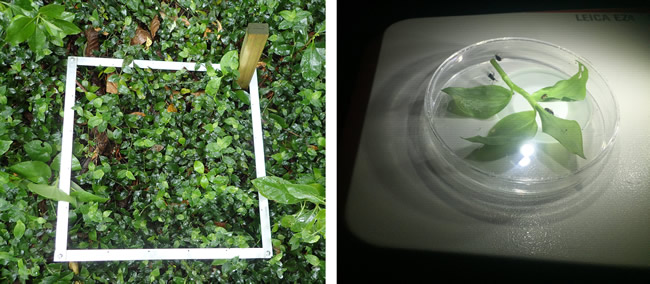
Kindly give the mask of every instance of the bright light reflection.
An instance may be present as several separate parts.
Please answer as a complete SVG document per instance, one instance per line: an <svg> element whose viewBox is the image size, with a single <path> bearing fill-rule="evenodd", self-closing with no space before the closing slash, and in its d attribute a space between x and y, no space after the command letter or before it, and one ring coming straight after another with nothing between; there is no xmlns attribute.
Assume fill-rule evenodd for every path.
<svg viewBox="0 0 650 284"><path fill-rule="evenodd" d="M531 160L528 156L526 156L522 158L518 163L519 166L524 167L530 164Z"/></svg>
<svg viewBox="0 0 650 284"><path fill-rule="evenodd" d="M529 143L525 144L520 147L520 153L524 156L518 163L519 167L524 167L529 165L531 161L530 156L531 156L535 153L535 149L533 145Z"/></svg>
<svg viewBox="0 0 650 284"><path fill-rule="evenodd" d="M535 151L535 149L533 145L529 143L525 144L520 147L520 152L523 156L528 157L533 155Z"/></svg>
<svg viewBox="0 0 650 284"><path fill-rule="evenodd" d="M514 191L514 192L519 194L523 194L527 192L526 191L519 189L516 188L512 190Z"/></svg>
<svg viewBox="0 0 650 284"><path fill-rule="evenodd" d="M461 62L463 59L463 55L460 55L457 60L457 62Z"/></svg>

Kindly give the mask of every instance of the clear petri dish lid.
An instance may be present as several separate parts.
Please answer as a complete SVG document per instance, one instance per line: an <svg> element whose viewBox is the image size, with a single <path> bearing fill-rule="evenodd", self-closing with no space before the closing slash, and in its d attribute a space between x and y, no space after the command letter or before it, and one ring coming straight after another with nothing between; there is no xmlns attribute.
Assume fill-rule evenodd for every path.
<svg viewBox="0 0 650 284"><path fill-rule="evenodd" d="M533 198L554 198L566 193L600 171L605 159L611 151L618 129L619 115L616 100L605 80L588 60L560 46L534 39L509 37L482 41L459 50L444 61L437 69L429 81L425 96L425 117L433 133L430 140L437 158L436 165L439 176L452 186L494 196L518 198L525 196ZM558 81L567 80L583 69L583 76L587 76L585 98L578 100L544 98L536 102L541 107L535 114L536 132L526 138L513 138L499 145L489 145L463 139L476 136L489 137L489 131L498 123L512 114L535 110L529 101L516 91L504 107L495 114L485 118L476 118L459 111L452 96L443 90L450 87L469 88L480 86L498 86L511 90L489 60L499 58L497 62L513 83L530 94L547 87L554 86ZM574 153L546 131L552 127L550 121L543 125L540 111L547 111L555 117L576 122L580 127L584 158ZM505 128L519 127L515 123ZM574 136L571 141L579 141Z"/></svg>

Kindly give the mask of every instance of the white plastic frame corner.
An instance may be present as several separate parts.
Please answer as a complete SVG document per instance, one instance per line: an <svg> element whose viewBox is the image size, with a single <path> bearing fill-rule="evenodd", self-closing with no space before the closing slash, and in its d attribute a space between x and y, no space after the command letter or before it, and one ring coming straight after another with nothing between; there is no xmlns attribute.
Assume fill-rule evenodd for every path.
<svg viewBox="0 0 650 284"><path fill-rule="evenodd" d="M130 249L67 249L69 203L64 201L58 201L56 233L54 258L55 262L112 261L151 260L214 259L230 259L236 257L243 259L264 258L271 258L273 254L272 247L268 199L258 193L261 227L262 248L200 248ZM70 190L71 167L72 157L74 112L73 107L75 103L75 86L77 66L97 66L122 68L123 59L84 57L68 57L65 92L64 112L59 188L68 194ZM256 172L257 177L265 176L263 137L261 123L257 74L256 69L249 85ZM133 67L176 71L184 68L192 72L206 72L205 64L201 64L199 70L194 70L196 63L138 60L134 60L129 66ZM214 69L220 69L219 64L213 64Z"/></svg>

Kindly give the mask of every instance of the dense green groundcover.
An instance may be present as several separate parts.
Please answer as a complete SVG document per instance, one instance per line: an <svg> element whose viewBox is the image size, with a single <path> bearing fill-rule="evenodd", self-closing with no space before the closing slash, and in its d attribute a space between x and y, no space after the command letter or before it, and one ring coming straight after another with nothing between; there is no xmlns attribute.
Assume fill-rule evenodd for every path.
<svg viewBox="0 0 650 284"><path fill-rule="evenodd" d="M40 1L20 0L0 3L0 155L0 282L56 282L111 283L170 282L179 283L212 282L323 282L325 277L325 203L324 199L325 151L325 0L301 1L154 1L148 0L88 1ZM88 56L133 59L221 63L222 70L172 72L133 68L78 67L73 170L73 182L80 186L70 211L69 248L261 247L257 198L258 190L269 195L274 255L271 260L145 261L82 263L77 274L64 263L53 263L56 202L35 193L57 183L61 133L66 62L67 56ZM238 56L248 23L268 23L270 36L258 67L267 175L279 177L256 181L248 93L237 85Z"/></svg>

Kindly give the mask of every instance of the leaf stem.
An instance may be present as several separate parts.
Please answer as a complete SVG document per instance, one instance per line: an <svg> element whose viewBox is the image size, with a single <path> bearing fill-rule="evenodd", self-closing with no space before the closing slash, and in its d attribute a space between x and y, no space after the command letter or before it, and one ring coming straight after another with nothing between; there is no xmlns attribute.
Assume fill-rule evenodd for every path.
<svg viewBox="0 0 650 284"><path fill-rule="evenodd" d="M514 91L522 95L529 103L534 109L538 111L542 111L543 109L532 97L532 96L523 89L512 82L508 76L495 59L491 59L490 62L494 67L507 85Z"/></svg>

